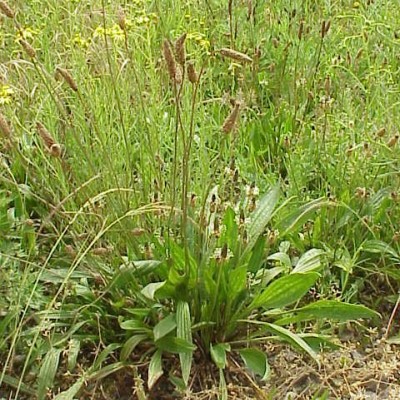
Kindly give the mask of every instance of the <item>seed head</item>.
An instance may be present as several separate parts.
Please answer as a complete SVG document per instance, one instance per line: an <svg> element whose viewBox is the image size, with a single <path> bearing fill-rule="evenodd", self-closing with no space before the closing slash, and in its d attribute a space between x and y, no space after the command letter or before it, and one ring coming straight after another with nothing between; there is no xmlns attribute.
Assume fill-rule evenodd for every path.
<svg viewBox="0 0 400 400"><path fill-rule="evenodd" d="M253 59L247 55L238 51L227 48L221 48L220 51L221 55L225 57L230 58L236 61L244 63L252 63Z"/></svg>
<svg viewBox="0 0 400 400"><path fill-rule="evenodd" d="M382 137L384 136L386 132L386 128L384 127L380 128L376 133L377 138L378 137Z"/></svg>
<svg viewBox="0 0 400 400"><path fill-rule="evenodd" d="M400 134L395 134L395 135L391 137L387 143L387 146L391 148L395 146L397 143L399 139Z"/></svg>
<svg viewBox="0 0 400 400"><path fill-rule="evenodd" d="M163 43L163 52L164 58L166 62L169 75L171 80L175 81L176 79L176 72L177 68L176 67L176 62L169 42L166 38Z"/></svg>
<svg viewBox="0 0 400 400"><path fill-rule="evenodd" d="M0 11L9 18L11 19L15 18L15 14L14 12L5 1L0 1Z"/></svg>
<svg viewBox="0 0 400 400"><path fill-rule="evenodd" d="M36 57L36 51L26 40L22 39L18 40L25 51L28 55L30 57L33 59Z"/></svg>
<svg viewBox="0 0 400 400"><path fill-rule="evenodd" d="M298 39L301 40L303 35L304 23L303 19L302 21L301 19L298 32Z"/></svg>
<svg viewBox="0 0 400 400"><path fill-rule="evenodd" d="M12 131L10 126L8 122L4 116L0 112L0 131L2 132L3 136L9 139L10 139L12 135Z"/></svg>
<svg viewBox="0 0 400 400"><path fill-rule="evenodd" d="M51 155L57 158L61 156L61 147L54 139L51 135L50 133L41 122L37 122L36 126L37 130L45 145L45 146Z"/></svg>
<svg viewBox="0 0 400 400"><path fill-rule="evenodd" d="M198 78L193 62L189 62L187 66L187 72L189 81L193 84L194 84L197 82Z"/></svg>
<svg viewBox="0 0 400 400"><path fill-rule="evenodd" d="M56 73L57 73L61 76L72 90L76 92L78 91L78 86L76 82L68 70L65 69L60 67L57 67L56 69Z"/></svg>
<svg viewBox="0 0 400 400"><path fill-rule="evenodd" d="M186 57L185 48L185 42L187 34L188 33L184 33L176 40L175 45L176 60L180 65L184 66Z"/></svg>
<svg viewBox="0 0 400 400"><path fill-rule="evenodd" d="M126 18L124 10L121 7L120 9L119 7L117 16L118 18L118 24L121 29L121 30L126 31L127 26L126 23Z"/></svg>
<svg viewBox="0 0 400 400"><path fill-rule="evenodd" d="M231 132L235 127L239 115L240 107L240 103L238 102L237 101L233 109L229 115L225 120L222 127L222 131L227 134Z"/></svg>

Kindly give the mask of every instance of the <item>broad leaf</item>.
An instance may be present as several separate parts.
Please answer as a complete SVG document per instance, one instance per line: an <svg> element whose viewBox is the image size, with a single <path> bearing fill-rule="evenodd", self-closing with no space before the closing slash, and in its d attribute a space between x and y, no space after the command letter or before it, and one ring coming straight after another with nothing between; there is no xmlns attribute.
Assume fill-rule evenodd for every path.
<svg viewBox="0 0 400 400"><path fill-rule="evenodd" d="M399 260L400 256L390 245L382 241L378 240L369 240L365 242L364 242L361 248L363 251L371 253L386 254L392 256L394 259Z"/></svg>
<svg viewBox="0 0 400 400"><path fill-rule="evenodd" d="M148 371L148 382L147 380L149 390L151 390L154 385L157 381L163 374L162 365L162 352L161 350L157 350L153 355L151 358Z"/></svg>
<svg viewBox="0 0 400 400"><path fill-rule="evenodd" d="M249 308L254 309L259 307L270 308L281 308L291 304L301 299L315 283L319 276L319 274L314 272L304 273L306 274L298 273L291 274L280 278L274 281L261 293L255 297Z"/></svg>
<svg viewBox="0 0 400 400"><path fill-rule="evenodd" d="M222 343L214 345L210 344L210 352L212 359L216 365L219 369L224 369L226 365L226 352L231 350L230 349L230 345L225 343Z"/></svg>
<svg viewBox="0 0 400 400"><path fill-rule="evenodd" d="M67 359L67 367L68 371L72 372L72 371L75 367L77 363L77 358L79 354L80 350L80 341L76 339L71 339L69 342L68 354Z"/></svg>
<svg viewBox="0 0 400 400"><path fill-rule="evenodd" d="M157 282L148 284L148 285L141 290L141 293L146 297L151 300L154 300L154 298L156 291L163 287L165 285L166 281L161 281L163 282Z"/></svg>
<svg viewBox="0 0 400 400"><path fill-rule="evenodd" d="M132 336L126 341L121 350L120 356L120 360L122 361L126 361L138 344L139 344L147 338L148 338L148 336L144 334L140 334L138 335L134 335Z"/></svg>
<svg viewBox="0 0 400 400"><path fill-rule="evenodd" d="M170 314L157 323L153 329L154 339L156 341L167 335L175 329L177 325L176 324L175 314Z"/></svg>
<svg viewBox="0 0 400 400"><path fill-rule="evenodd" d="M77 394L85 382L85 379L81 376L69 389L60 393L56 396L55 396L53 400L73 400L75 399Z"/></svg>
<svg viewBox="0 0 400 400"><path fill-rule="evenodd" d="M174 353L178 353L176 354L193 351L197 348L192 343L185 339L172 336L167 336L162 338L155 342L156 346L160 349L167 352Z"/></svg>
<svg viewBox="0 0 400 400"><path fill-rule="evenodd" d="M247 368L254 373L260 376L261 380L265 380L269 377L270 373L270 369L266 354L258 349L251 348L239 349L239 353Z"/></svg>
<svg viewBox="0 0 400 400"><path fill-rule="evenodd" d="M296 310L295 313L306 318L319 319L334 319L340 321L356 320L362 318L380 318L380 314L362 305L360 305L345 303L335 300L321 300Z"/></svg>
<svg viewBox="0 0 400 400"><path fill-rule="evenodd" d="M293 273L301 272L302 273L313 271L317 271L321 266L321 262L320 258L325 252L319 249L311 249L305 253L301 256L292 272Z"/></svg>
<svg viewBox="0 0 400 400"><path fill-rule="evenodd" d="M280 186L276 185L268 192L261 199L258 206L251 217L251 221L248 227L248 243L242 255L242 260L245 255L250 251L251 251L258 239L265 229L273 214L273 212L277 204L279 197L279 187Z"/></svg>
<svg viewBox="0 0 400 400"><path fill-rule="evenodd" d="M179 301L177 305L176 315L177 329L177 337L183 339L192 344L191 319L189 306L190 305L186 302ZM182 371L182 376L185 384L187 387L189 380L190 374L193 356L193 351L184 351L179 353L180 362Z"/></svg>
<svg viewBox="0 0 400 400"><path fill-rule="evenodd" d="M54 379L58 368L61 350L57 349L51 348L44 358L39 372L38 381L38 385L37 394L38 400L45 400L47 393L48 389L52 388L54 383Z"/></svg>

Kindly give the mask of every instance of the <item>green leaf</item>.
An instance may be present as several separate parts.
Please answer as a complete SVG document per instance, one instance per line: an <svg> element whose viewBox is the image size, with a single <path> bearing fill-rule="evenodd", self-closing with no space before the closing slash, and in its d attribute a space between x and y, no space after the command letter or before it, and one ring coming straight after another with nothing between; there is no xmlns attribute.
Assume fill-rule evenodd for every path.
<svg viewBox="0 0 400 400"><path fill-rule="evenodd" d="M319 274L314 272L306 273L305 274L299 273L291 274L280 278L274 281L261 293L255 297L249 308L254 309L259 307L270 308L281 308L291 304L301 299L315 283L319 276Z"/></svg>
<svg viewBox="0 0 400 400"><path fill-rule="evenodd" d="M53 400L74 400L77 394L83 385L85 381L84 377L80 377L69 389L60 393L56 396L55 396Z"/></svg>
<svg viewBox="0 0 400 400"><path fill-rule="evenodd" d="M245 255L250 251L251 251L258 239L265 229L273 214L273 212L277 204L279 197L279 187L280 186L276 185L268 192L262 197L260 201L258 206L251 217L251 221L248 227L248 243L241 257L241 261L243 261Z"/></svg>
<svg viewBox="0 0 400 400"><path fill-rule="evenodd" d="M333 205L331 201L321 198L312 201L300 207L296 210L283 219L277 224L277 228L281 233L282 237L294 232L308 220L312 216L314 212L322 207Z"/></svg>
<svg viewBox="0 0 400 400"><path fill-rule="evenodd" d="M293 269L292 273L303 273L313 271L317 271L321 266L321 255L325 254L324 250L318 249L311 249L302 255L298 261L295 268Z"/></svg>
<svg viewBox="0 0 400 400"><path fill-rule="evenodd" d="M29 386L18 379L9 375L3 373L2 378L3 383L15 388L18 388L20 392L30 395L29 399L30 398L36 398L36 396L37 392Z"/></svg>
<svg viewBox="0 0 400 400"><path fill-rule="evenodd" d="M189 343L193 344L192 340L191 323L191 319L189 305L187 302L178 301L177 306L176 314L177 328L177 337L185 340ZM182 376L186 386L188 385L192 363L193 357L193 351L185 351L179 353L180 362L182 371Z"/></svg>
<svg viewBox="0 0 400 400"><path fill-rule="evenodd" d="M394 336L387 339L386 342L390 344L400 345L400 335L396 335L398 336Z"/></svg>
<svg viewBox="0 0 400 400"><path fill-rule="evenodd" d="M379 313L376 312L362 305L360 305L345 303L335 300L321 300L295 310L296 314L307 319L313 318L314 319L332 319L340 321L346 321L364 318L370 318L375 319L380 317Z"/></svg>
<svg viewBox="0 0 400 400"><path fill-rule="evenodd" d="M161 350L157 350L153 355L151 358L148 371L148 382L147 380L149 390L151 390L154 385L157 381L163 374L161 356L162 358L162 352Z"/></svg>
<svg viewBox="0 0 400 400"><path fill-rule="evenodd" d="M108 356L121 347L121 344L117 343L111 343L102 350L98 356L97 356L93 365L93 369L97 369L101 367L101 365L108 357Z"/></svg>
<svg viewBox="0 0 400 400"><path fill-rule="evenodd" d="M77 358L79 354L80 348L80 341L76 339L71 339L69 342L68 354L67 359L67 367L68 371L72 372L72 371L75 367L77 363Z"/></svg>
<svg viewBox="0 0 400 400"><path fill-rule="evenodd" d="M196 348L192 343L185 339L172 336L167 336L162 338L155 342L156 346L160 349L167 352L174 353L181 353L194 351Z"/></svg>
<svg viewBox="0 0 400 400"><path fill-rule="evenodd" d="M137 334L139 335L134 335L129 338L124 344L121 350L120 356L120 360L122 361L126 361L138 344L145 340L148 336L144 334Z"/></svg>
<svg viewBox="0 0 400 400"><path fill-rule="evenodd" d="M98 370L96 370L89 375L88 380L101 380L110 375L126 367L127 365L126 363L122 362L117 362L110 364Z"/></svg>
<svg viewBox="0 0 400 400"><path fill-rule="evenodd" d="M398 253L388 244L382 241L378 240L369 240L365 242L364 242L361 248L363 251L371 253L386 254L391 256L395 259L398 260L400 257Z"/></svg>
<svg viewBox="0 0 400 400"><path fill-rule="evenodd" d="M54 379L58 368L61 350L57 349L51 348L47 353L42 362L38 377L38 385L37 394L38 400L45 400L47 393L48 389L52 388L54 383Z"/></svg>
<svg viewBox="0 0 400 400"><path fill-rule="evenodd" d="M161 281L163 282L157 282L148 284L148 285L141 290L141 293L147 298L151 300L154 300L154 298L156 291L163 287L166 283L166 281Z"/></svg>
<svg viewBox="0 0 400 400"><path fill-rule="evenodd" d="M267 260L270 261L278 261L288 270L290 270L292 266L292 264L290 258L287 253L282 252L278 252L268 256Z"/></svg>
<svg viewBox="0 0 400 400"><path fill-rule="evenodd" d="M307 353L318 363L319 363L318 359L317 354L300 336L294 333L287 329L277 325L268 323L263 323L267 330L277 335L278 337L294 346L301 349Z"/></svg>
<svg viewBox="0 0 400 400"><path fill-rule="evenodd" d="M254 373L260 376L261 380L265 380L269 377L270 373L270 369L267 357L264 352L257 349L251 348L239 349L239 353L247 368Z"/></svg>
<svg viewBox="0 0 400 400"><path fill-rule="evenodd" d="M214 345L210 344L210 352L212 359L216 365L219 369L224 369L226 365L226 352L231 350L230 349L230 345L225 343L221 343Z"/></svg>
<svg viewBox="0 0 400 400"><path fill-rule="evenodd" d="M135 319L131 319L133 320L128 320L120 322L120 327L125 330L138 331L142 332L151 331L141 320Z"/></svg>
<svg viewBox="0 0 400 400"><path fill-rule="evenodd" d="M239 267L231 271L229 275L229 288L228 297L232 300L233 300L246 288L247 278L247 268L248 267L244 266L243 267Z"/></svg>
<svg viewBox="0 0 400 400"><path fill-rule="evenodd" d="M176 324L175 314L170 314L157 323L153 329L154 339L156 341L167 335L175 329L177 325Z"/></svg>

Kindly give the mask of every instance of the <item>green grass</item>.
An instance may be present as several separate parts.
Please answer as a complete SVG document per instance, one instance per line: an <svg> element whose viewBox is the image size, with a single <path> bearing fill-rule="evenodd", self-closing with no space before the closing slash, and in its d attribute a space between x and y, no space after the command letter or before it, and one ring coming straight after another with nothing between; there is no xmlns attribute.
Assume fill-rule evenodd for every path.
<svg viewBox="0 0 400 400"><path fill-rule="evenodd" d="M313 356L341 321L376 316L359 302L379 312L393 308L400 279L398 270L400 234L398 131L399 122L400 34L397 28L400 12L395 2L307 1L184 1L16 1L10 5L16 18L8 18L2 1L0 72L1 161L0 182L0 276L3 283L0 293L0 380L15 399L22 393L44 399L48 389L78 391L85 381L98 382L110 373L139 367L149 371L147 385L154 386L168 363L174 384L184 388L190 380L193 354L218 367L221 397L226 392L224 370L230 357L238 356L249 369L268 380L268 358L255 344L271 340L285 341ZM193 62L199 80L190 84L184 71L181 86L170 77L163 53L163 42L173 42L186 32L186 62ZM252 58L246 64L223 55L220 48L231 48ZM226 134L222 127L237 103L240 110L234 129ZM314 304L307 292L314 285L323 300ZM43 140L38 122L45 127L52 139ZM67 70L75 83L70 82L59 73ZM311 337L309 320L317 320ZM62 377L68 370L75 379Z"/></svg>

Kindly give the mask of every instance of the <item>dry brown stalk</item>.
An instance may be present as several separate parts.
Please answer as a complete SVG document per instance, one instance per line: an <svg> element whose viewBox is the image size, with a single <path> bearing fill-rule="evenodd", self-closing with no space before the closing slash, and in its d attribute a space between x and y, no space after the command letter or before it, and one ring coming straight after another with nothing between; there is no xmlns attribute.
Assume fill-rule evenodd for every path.
<svg viewBox="0 0 400 400"><path fill-rule="evenodd" d="M176 66L176 62L172 52L171 47L169 41L165 39L163 43L163 52L164 58L166 62L169 75L171 79L171 80L176 81L176 70L177 70Z"/></svg>
<svg viewBox="0 0 400 400"><path fill-rule="evenodd" d="M239 62L248 63L254 62L252 58L245 54L229 48L222 48L218 51L225 57L227 57Z"/></svg>
<svg viewBox="0 0 400 400"><path fill-rule="evenodd" d="M196 83L198 78L197 75L193 62L189 62L191 63L188 63L187 68L188 78L191 83L194 84Z"/></svg>
<svg viewBox="0 0 400 400"><path fill-rule="evenodd" d="M0 131L2 132L3 136L9 139L11 139L12 133L11 127L10 125L3 114L1 112L0 115Z"/></svg>
<svg viewBox="0 0 400 400"><path fill-rule="evenodd" d="M57 73L62 76L65 81L73 91L77 92L78 90L78 86L76 82L68 70L65 69L60 67L57 67L56 70Z"/></svg>
<svg viewBox="0 0 400 400"><path fill-rule="evenodd" d="M36 51L26 40L22 39L18 40L25 51L28 55L28 56L32 58L32 59L36 57Z"/></svg>
<svg viewBox="0 0 400 400"><path fill-rule="evenodd" d="M14 12L5 1L0 1L0 8L1 12L9 18L11 19L15 18L15 14Z"/></svg>
<svg viewBox="0 0 400 400"><path fill-rule="evenodd" d="M185 51L185 42L187 34L188 33L184 33L176 40L175 45L175 49L176 59L179 64L183 66L185 65L186 54Z"/></svg>
<svg viewBox="0 0 400 400"><path fill-rule="evenodd" d="M237 101L233 109L229 115L225 120L222 127L222 131L227 134L231 132L235 127L239 115L240 107L240 103L238 102Z"/></svg>

